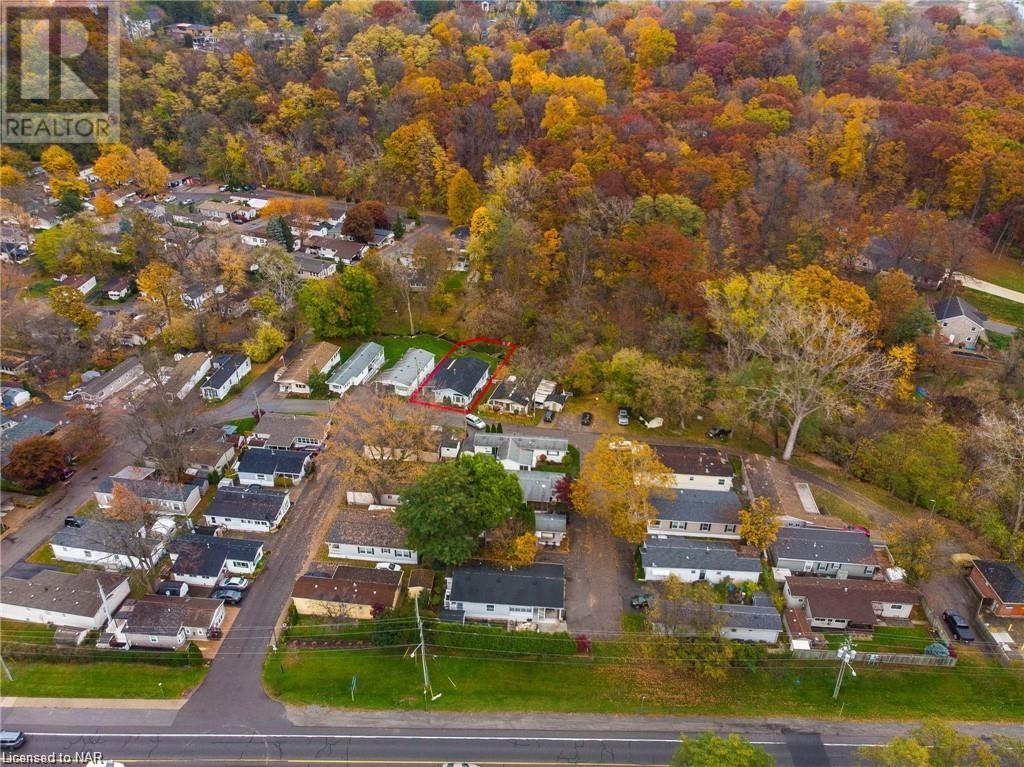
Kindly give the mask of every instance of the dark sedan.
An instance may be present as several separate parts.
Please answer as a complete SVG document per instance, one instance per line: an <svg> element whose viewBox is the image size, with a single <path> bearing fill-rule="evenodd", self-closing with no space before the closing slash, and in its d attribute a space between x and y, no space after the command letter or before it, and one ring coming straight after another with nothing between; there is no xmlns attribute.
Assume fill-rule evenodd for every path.
<svg viewBox="0 0 1024 767"><path fill-rule="evenodd" d="M972 630L965 618L955 611L948 610L943 613L943 618L954 638L965 643L973 642L975 638Z"/></svg>

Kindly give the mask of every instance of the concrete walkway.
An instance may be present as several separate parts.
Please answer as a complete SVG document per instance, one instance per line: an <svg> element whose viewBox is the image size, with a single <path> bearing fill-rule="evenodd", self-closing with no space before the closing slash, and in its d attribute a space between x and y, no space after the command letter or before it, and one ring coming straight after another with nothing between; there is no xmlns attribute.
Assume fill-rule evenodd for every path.
<svg viewBox="0 0 1024 767"><path fill-rule="evenodd" d="M1024 304L1024 293L1010 289L957 272L953 277L965 287L989 294L995 296L1017 303Z"/></svg>
<svg viewBox="0 0 1024 767"><path fill-rule="evenodd" d="M132 710L141 709L178 711L185 703L188 698L158 699L131 699L83 698L27 697L5 696L0 698L0 708L44 708L51 709L58 708L81 709L123 709Z"/></svg>

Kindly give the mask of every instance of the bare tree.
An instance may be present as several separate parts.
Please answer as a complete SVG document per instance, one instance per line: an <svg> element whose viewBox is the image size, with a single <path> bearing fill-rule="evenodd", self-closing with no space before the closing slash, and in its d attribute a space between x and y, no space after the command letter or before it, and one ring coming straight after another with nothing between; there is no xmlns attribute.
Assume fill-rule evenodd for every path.
<svg viewBox="0 0 1024 767"><path fill-rule="evenodd" d="M1024 403L1011 403L1006 418L992 413L984 413L976 433L986 450L986 459L983 463L983 475L987 477L998 494L1004 494L1009 498L1011 506L1010 526L1013 533L1018 534L1024 521Z"/></svg>
<svg viewBox="0 0 1024 767"><path fill-rule="evenodd" d="M106 513L106 517L85 526L86 532L94 537L94 543L124 557L128 561L130 576L135 583L148 591L154 587L159 575L154 555L155 542L148 534L158 515L153 506L147 503L125 486L115 482L112 492L111 506Z"/></svg>
<svg viewBox="0 0 1024 767"><path fill-rule="evenodd" d="M192 436L197 424L197 414L194 406L179 400L168 384L169 378L161 363L161 358L155 352L141 356L145 379L151 387L142 401L134 403L134 416L130 421L129 430L144 444L144 454L153 459L166 479L175 483L188 466L192 441Z"/></svg>
<svg viewBox="0 0 1024 767"><path fill-rule="evenodd" d="M342 463L342 480L350 490L369 491L378 500L382 494L392 492L413 481L426 470L428 456L437 448L424 408L410 407L403 399L372 392L368 397L347 396L339 400L332 411L335 430L331 451Z"/></svg>
<svg viewBox="0 0 1024 767"><path fill-rule="evenodd" d="M854 405L887 394L893 382L896 370L893 361L870 347L870 339L861 324L838 310L823 306L808 307L780 301L768 317L763 335L751 339L750 348L755 360L755 373L744 384L761 404L777 413L790 428L782 457L788 461L792 456L800 429L806 418L818 412L831 417L849 412Z"/></svg>

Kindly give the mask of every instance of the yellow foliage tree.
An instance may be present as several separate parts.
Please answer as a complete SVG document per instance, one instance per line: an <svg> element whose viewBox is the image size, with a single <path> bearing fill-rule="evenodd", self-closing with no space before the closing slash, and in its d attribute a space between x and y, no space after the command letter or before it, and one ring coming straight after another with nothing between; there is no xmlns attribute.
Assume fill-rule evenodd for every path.
<svg viewBox="0 0 1024 767"><path fill-rule="evenodd" d="M911 399L915 391L914 382L914 375L917 363L916 348L913 342L894 346L888 350L889 357L895 362L896 372L894 383L894 394L898 399L907 400Z"/></svg>
<svg viewBox="0 0 1024 767"><path fill-rule="evenodd" d="M740 522L739 533L750 545L755 547L762 552L766 552L775 540L781 524L776 512L768 498L758 496L753 500L748 508L740 511Z"/></svg>
<svg viewBox="0 0 1024 767"><path fill-rule="evenodd" d="M585 459L578 481L572 487L572 504L584 516L603 519L609 526L613 534L637 545L646 537L648 526L656 517L657 513L651 499L666 493L671 481L671 472L660 460L654 450L647 443L615 441L610 437L602 437Z"/></svg>
<svg viewBox="0 0 1024 767"><path fill-rule="evenodd" d="M117 211L116 206L109 194L102 191L96 194L93 202L96 214L99 216L104 217L111 215Z"/></svg>

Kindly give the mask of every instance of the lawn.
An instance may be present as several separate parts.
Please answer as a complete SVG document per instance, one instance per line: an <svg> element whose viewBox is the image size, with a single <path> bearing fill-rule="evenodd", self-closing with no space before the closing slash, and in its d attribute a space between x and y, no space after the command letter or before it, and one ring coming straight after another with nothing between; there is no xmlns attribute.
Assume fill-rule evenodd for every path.
<svg viewBox="0 0 1024 767"><path fill-rule="evenodd" d="M61 571L72 574L81 572L87 569L92 569L82 563L60 561L55 558L50 544L47 542L41 545L27 557L25 561L33 564L55 566L59 567Z"/></svg>
<svg viewBox="0 0 1024 767"><path fill-rule="evenodd" d="M832 515L850 524L868 527L872 526L872 520L868 517L858 508L844 499L826 490L816 486L812 486L811 491L820 511L824 514Z"/></svg>
<svg viewBox="0 0 1024 767"><path fill-rule="evenodd" d="M983 313L987 315L989 319L1015 325L1019 327L1024 327L1024 304L1017 303L1012 301L971 289L962 289L961 296Z"/></svg>
<svg viewBox="0 0 1024 767"><path fill-rule="evenodd" d="M44 624L27 623L19 621L0 620L0 642L7 643L42 644L47 645L52 644L55 628Z"/></svg>
<svg viewBox="0 0 1024 767"><path fill-rule="evenodd" d="M243 433L251 432L255 426L257 420L253 417L245 417L243 418L227 421L226 424L234 425L237 431Z"/></svg>
<svg viewBox="0 0 1024 767"><path fill-rule="evenodd" d="M929 626L923 625L916 625L908 627L881 627L876 630L871 640L858 639L853 642L855 648L859 653L882 652L917 654L922 653L924 648L936 641ZM826 640L830 647L839 648L845 640L845 634L826 634Z"/></svg>
<svg viewBox="0 0 1024 767"><path fill-rule="evenodd" d="M382 346L385 351L385 367L392 366L410 348L418 348L423 349L434 354L437 364L452 349L453 342L428 334L419 334L415 336L378 336L371 339ZM493 370L502 356L489 353L479 350L460 347L459 351L460 355L480 358L487 362Z"/></svg>
<svg viewBox="0 0 1024 767"><path fill-rule="evenodd" d="M872 719L942 716L968 720L1024 720L1024 675L985 661L962 659L956 668L906 668L857 666L857 677L849 677L837 702L831 701L836 666L774 656L761 662L757 671L731 670L723 681L710 682L655 667L607 663L578 658L541 661L534 657L504 658L465 657L450 651L429 656L429 670L434 692L444 696L429 704L432 710L465 711L550 711L557 712L694 715L837 716ZM421 666L399 653L369 647L334 650L285 651L269 656L264 669L265 686L271 695L289 703L372 709L415 709L423 706ZM350 700L349 688L352 677L358 677L355 701ZM976 694L982 685L986 694Z"/></svg>
<svg viewBox="0 0 1024 767"><path fill-rule="evenodd" d="M173 698L181 696L198 685L206 674L206 667L173 667L144 663L101 661L82 663L65 663L13 660L7 662L14 681L3 680L3 693L7 696L47 697L118 698Z"/></svg>
<svg viewBox="0 0 1024 767"><path fill-rule="evenodd" d="M47 278L29 286L26 290L26 295L31 298L44 298L52 288L56 287L59 284L52 278Z"/></svg>
<svg viewBox="0 0 1024 767"><path fill-rule="evenodd" d="M1024 264L1019 260L1007 256L997 257L987 254L986 255L972 258L970 264L970 274L982 280L1014 290L1024 292Z"/></svg>

